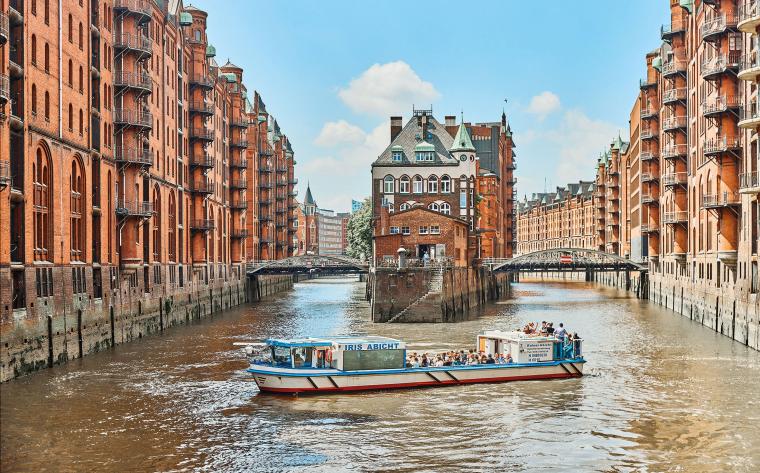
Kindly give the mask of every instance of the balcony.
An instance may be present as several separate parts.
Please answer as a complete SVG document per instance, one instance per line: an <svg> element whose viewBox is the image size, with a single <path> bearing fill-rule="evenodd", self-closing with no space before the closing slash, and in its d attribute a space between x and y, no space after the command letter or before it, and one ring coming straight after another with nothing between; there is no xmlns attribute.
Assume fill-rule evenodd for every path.
<svg viewBox="0 0 760 473"><path fill-rule="evenodd" d="M127 11L134 14L140 15L144 21L149 21L152 12L150 2L147 0L114 0L113 5L113 9L116 11Z"/></svg>
<svg viewBox="0 0 760 473"><path fill-rule="evenodd" d="M666 78L676 75L685 75L687 70L688 63L685 58L680 58L672 57L668 62L663 62L662 67L662 76Z"/></svg>
<svg viewBox="0 0 760 473"><path fill-rule="evenodd" d="M231 147L240 148L247 148L248 146L248 141L241 138L232 138L230 141L230 145Z"/></svg>
<svg viewBox="0 0 760 473"><path fill-rule="evenodd" d="M641 176L641 181L644 182L655 182L659 180L659 178L656 174L650 173L642 173Z"/></svg>
<svg viewBox="0 0 760 473"><path fill-rule="evenodd" d="M10 89L9 84L10 84L8 76L4 74L0 74L0 104L4 104L10 101L11 96L10 95Z"/></svg>
<svg viewBox="0 0 760 473"><path fill-rule="evenodd" d="M138 110L132 109L116 108L113 112L113 122L118 125L125 126L132 126L151 130L153 122L152 116L150 112L146 110Z"/></svg>
<svg viewBox="0 0 760 473"><path fill-rule="evenodd" d="M738 254L737 250L718 250L717 257L723 264L731 266L736 266L738 258Z"/></svg>
<svg viewBox="0 0 760 473"><path fill-rule="evenodd" d="M740 197L738 193L725 191L721 193L713 195L704 195L702 201L702 208L707 209L714 209L735 207L739 207L741 203Z"/></svg>
<svg viewBox="0 0 760 473"><path fill-rule="evenodd" d="M240 159L234 159L230 160L229 164L231 168L246 169L247 167L247 160L242 158L238 158Z"/></svg>
<svg viewBox="0 0 760 473"><path fill-rule="evenodd" d="M0 161L0 188L4 188L8 186L11 182L11 178L10 163L9 161Z"/></svg>
<svg viewBox="0 0 760 473"><path fill-rule="evenodd" d="M121 88L135 89L142 92L152 92L152 81L149 74L142 72L120 72L116 71L114 75L114 87Z"/></svg>
<svg viewBox="0 0 760 473"><path fill-rule="evenodd" d="M751 102L749 108L743 108L740 110L738 126L741 128L750 128L754 129L760 126L760 111L758 107L756 102Z"/></svg>
<svg viewBox="0 0 760 473"><path fill-rule="evenodd" d="M670 42L675 35L682 34L686 31L686 21L683 19L676 18L668 25L661 25L661 39L666 42Z"/></svg>
<svg viewBox="0 0 760 473"><path fill-rule="evenodd" d="M269 146L262 146L264 147L260 147L258 152L260 156L271 156L273 155L273 151L271 147Z"/></svg>
<svg viewBox="0 0 760 473"><path fill-rule="evenodd" d="M210 142L214 140L214 135L213 131L205 128L192 128L190 131L190 140L196 140Z"/></svg>
<svg viewBox="0 0 760 473"><path fill-rule="evenodd" d="M259 182L258 187L261 189L272 189L274 185L268 182Z"/></svg>
<svg viewBox="0 0 760 473"><path fill-rule="evenodd" d="M670 212L664 212L663 223L668 224L680 224L688 222L688 212L684 211L674 211Z"/></svg>
<svg viewBox="0 0 760 473"><path fill-rule="evenodd" d="M120 33L114 34L113 41L113 45L116 50L132 51L140 54L141 55L152 55L152 43L150 38L142 35L130 33Z"/></svg>
<svg viewBox="0 0 760 473"><path fill-rule="evenodd" d="M656 160L660 157L659 156L657 152L647 151L642 151L640 154L640 160L643 161L651 161Z"/></svg>
<svg viewBox="0 0 760 473"><path fill-rule="evenodd" d="M232 229L230 232L230 237L234 239L240 239L247 238L248 236L248 230L246 229Z"/></svg>
<svg viewBox="0 0 760 473"><path fill-rule="evenodd" d="M686 130L687 126L687 116L670 116L672 117L667 117L662 120L661 127L663 131L671 131Z"/></svg>
<svg viewBox="0 0 760 473"><path fill-rule="evenodd" d="M204 232L216 229L215 228L215 224L213 219L192 219L190 225L191 231Z"/></svg>
<svg viewBox="0 0 760 473"><path fill-rule="evenodd" d="M653 79L643 78L645 79L640 79L640 89L643 90L650 88L656 87L657 85L657 81Z"/></svg>
<svg viewBox="0 0 760 473"><path fill-rule="evenodd" d="M687 155L687 144L676 144L663 147L661 152L661 156L665 159L672 159L685 158Z"/></svg>
<svg viewBox="0 0 760 473"><path fill-rule="evenodd" d="M270 222L272 219L272 217L268 215L259 215L258 220L261 222Z"/></svg>
<svg viewBox="0 0 760 473"><path fill-rule="evenodd" d="M722 74L729 72L734 72L738 70L741 57L738 52L733 52L728 55L720 54L713 58L701 64L701 75L704 80L714 80L719 79Z"/></svg>
<svg viewBox="0 0 760 473"><path fill-rule="evenodd" d="M290 200L288 204L288 209L291 210L295 209L298 207L298 203L294 200ZM293 214L292 218L294 219L296 218ZM289 219L291 218L290 216Z"/></svg>
<svg viewBox="0 0 760 473"><path fill-rule="evenodd" d="M640 137L641 140L651 140L659 138L659 130L655 127L644 127L646 128L641 128Z"/></svg>
<svg viewBox="0 0 760 473"><path fill-rule="evenodd" d="M288 182L291 185L297 185L299 181L298 182L298 178L292 177L294 178L290 178Z"/></svg>
<svg viewBox="0 0 760 473"><path fill-rule="evenodd" d="M647 119L656 118L659 112L656 108L650 106L649 108L642 108L640 112L640 118L643 119Z"/></svg>
<svg viewBox="0 0 760 473"><path fill-rule="evenodd" d="M737 75L739 79L746 81L757 81L760 74L760 55L757 50L756 49L742 56L739 67L738 73Z"/></svg>
<svg viewBox="0 0 760 473"><path fill-rule="evenodd" d="M248 202L245 200L234 200L230 202L230 208L234 210L244 210L248 208Z"/></svg>
<svg viewBox="0 0 760 473"><path fill-rule="evenodd" d="M288 169L287 167L279 166L276 169L276 171L279 173L285 173L289 170Z"/></svg>
<svg viewBox="0 0 760 473"><path fill-rule="evenodd" d="M196 181L193 185L192 192L202 195L206 195L213 194L214 190L214 185L209 181L205 180Z"/></svg>
<svg viewBox="0 0 760 473"><path fill-rule="evenodd" d="M114 151L114 158L117 163L124 164L144 166L153 166L153 155L150 149L142 149L130 147L115 146Z"/></svg>
<svg viewBox="0 0 760 473"><path fill-rule="evenodd" d="M204 89L213 89L214 85L214 80L207 75L203 74L195 74L190 77L189 83L191 87L198 87Z"/></svg>
<svg viewBox="0 0 760 473"><path fill-rule="evenodd" d="M229 188L234 190L238 190L247 189L248 185L246 180L238 179L233 179L229 181Z"/></svg>
<svg viewBox="0 0 760 473"><path fill-rule="evenodd" d="M285 194L281 194L277 193L275 197L276 201L279 201L286 200L286 198Z"/></svg>
<svg viewBox="0 0 760 473"><path fill-rule="evenodd" d="M8 41L9 35L9 21L8 17L6 13L0 10L0 45L4 45Z"/></svg>
<svg viewBox="0 0 760 473"><path fill-rule="evenodd" d="M298 195L298 191L294 189L288 191L288 195L291 197L296 197Z"/></svg>
<svg viewBox="0 0 760 473"><path fill-rule="evenodd" d="M642 193L641 198L641 203L647 205L657 203L658 199L656 197L649 193Z"/></svg>
<svg viewBox="0 0 760 473"><path fill-rule="evenodd" d="M760 8L758 8L759 3L758 0L748 0L738 7L738 19L737 28L744 33L755 33L757 28L760 24Z"/></svg>
<svg viewBox="0 0 760 473"><path fill-rule="evenodd" d="M212 169L215 165L215 161L212 157L205 153L201 153L200 155L194 155L190 158L190 162L189 164L190 168Z"/></svg>
<svg viewBox="0 0 760 473"><path fill-rule="evenodd" d="M740 138L736 137L729 137L725 136L723 137L719 137L712 139L706 141L703 148L704 157L710 157L719 155L728 152L735 152L741 149L741 145Z"/></svg>
<svg viewBox="0 0 760 473"><path fill-rule="evenodd" d="M264 173L271 173L273 172L273 168L271 166L267 165L261 165L259 168L259 172Z"/></svg>
<svg viewBox="0 0 760 473"><path fill-rule="evenodd" d="M213 104L202 101L191 101L188 106L188 109L190 113L196 114L204 116L212 116L214 113L214 109Z"/></svg>
<svg viewBox="0 0 760 473"><path fill-rule="evenodd" d="M272 204L272 199L270 198L265 198L267 197L259 199L259 202L260 206L267 206Z"/></svg>
<svg viewBox="0 0 760 473"><path fill-rule="evenodd" d="M711 117L718 116L723 113L730 112L735 112L738 116L738 111L741 107L741 100L737 97L719 96L711 99L707 99L702 103L703 113L704 117Z"/></svg>
<svg viewBox="0 0 760 473"><path fill-rule="evenodd" d="M760 193L760 174L757 170L753 172L747 172L740 174L740 193L753 194Z"/></svg>
<svg viewBox="0 0 760 473"><path fill-rule="evenodd" d="M125 217L135 217L148 218L153 215L153 202L135 201L123 199L118 199L116 203L116 207L115 211L118 216Z"/></svg>
<svg viewBox="0 0 760 473"><path fill-rule="evenodd" d="M721 35L729 31L735 31L738 23L738 16L734 15L728 15L724 13L705 20L700 29L701 38L705 41L714 41L719 40Z"/></svg>
<svg viewBox="0 0 760 473"><path fill-rule="evenodd" d="M687 98L687 88L683 87L678 88L672 88L664 90L663 94L662 99L663 104L669 104L677 102L685 102Z"/></svg>
<svg viewBox="0 0 760 473"><path fill-rule="evenodd" d="M230 122L230 126L235 127L242 128L246 128L251 124L248 119L236 119L238 120L233 120Z"/></svg>
<svg viewBox="0 0 760 473"><path fill-rule="evenodd" d="M667 187L682 186L686 186L688 178L686 172L677 172L673 173L667 173L662 176L662 181L663 185Z"/></svg>

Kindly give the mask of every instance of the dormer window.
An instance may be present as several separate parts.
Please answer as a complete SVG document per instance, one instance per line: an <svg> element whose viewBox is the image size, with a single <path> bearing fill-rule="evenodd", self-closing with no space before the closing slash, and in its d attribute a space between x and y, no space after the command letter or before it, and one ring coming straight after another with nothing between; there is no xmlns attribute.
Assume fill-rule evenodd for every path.
<svg viewBox="0 0 760 473"><path fill-rule="evenodd" d="M404 153L403 148L399 145L394 145L391 149L392 157L392 161L395 162L402 162Z"/></svg>
<svg viewBox="0 0 760 473"><path fill-rule="evenodd" d="M435 153L433 152L417 152L416 155L416 161L430 162L434 162Z"/></svg>
<svg viewBox="0 0 760 473"><path fill-rule="evenodd" d="M402 152L398 151L394 151L392 154L392 160L395 162L401 162L402 160Z"/></svg>

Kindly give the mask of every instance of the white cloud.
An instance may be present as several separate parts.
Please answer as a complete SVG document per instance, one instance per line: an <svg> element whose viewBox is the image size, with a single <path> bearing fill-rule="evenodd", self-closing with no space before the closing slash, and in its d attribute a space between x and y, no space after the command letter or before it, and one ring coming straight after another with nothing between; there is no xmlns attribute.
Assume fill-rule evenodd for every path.
<svg viewBox="0 0 760 473"><path fill-rule="evenodd" d="M344 120L340 120L335 122L326 122L314 142L317 146L328 147L344 144L355 144L363 141L367 134L358 126L350 124Z"/></svg>
<svg viewBox="0 0 760 473"><path fill-rule="evenodd" d="M560 109L560 100L557 95L549 91L545 91L532 98L527 109L528 112L536 116L539 120L543 120L546 116Z"/></svg>
<svg viewBox="0 0 760 473"><path fill-rule="evenodd" d="M422 80L414 70L406 63L402 61L397 61L384 64L375 64L365 71L358 77L351 80L348 87L339 90L338 94L341 100L354 112L370 115L381 116L399 115L410 110L413 104L419 106L427 106L438 99L440 95L432 83Z"/></svg>

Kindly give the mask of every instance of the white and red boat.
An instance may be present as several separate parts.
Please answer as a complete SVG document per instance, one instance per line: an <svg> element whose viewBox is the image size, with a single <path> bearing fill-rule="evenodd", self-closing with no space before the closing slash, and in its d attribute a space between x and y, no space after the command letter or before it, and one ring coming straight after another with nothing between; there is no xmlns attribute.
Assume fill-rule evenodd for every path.
<svg viewBox="0 0 760 473"><path fill-rule="evenodd" d="M512 361L507 363L453 365L449 366L408 367L406 345L403 341L379 336L358 336L291 339L268 339L262 346L261 356L253 357L248 370L262 392L287 393L317 393L441 386L476 383L490 383L529 380L571 378L582 376L585 360L582 355L582 340L576 339L569 343L551 337L526 335L520 332L486 331L477 336L477 350L487 355L509 354ZM250 356L254 354L251 343L246 349Z"/></svg>

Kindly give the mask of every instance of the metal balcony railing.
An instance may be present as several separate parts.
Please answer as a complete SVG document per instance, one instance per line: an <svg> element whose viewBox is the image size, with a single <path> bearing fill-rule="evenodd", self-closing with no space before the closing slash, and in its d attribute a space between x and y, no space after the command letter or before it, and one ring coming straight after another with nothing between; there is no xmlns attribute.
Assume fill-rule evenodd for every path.
<svg viewBox="0 0 760 473"><path fill-rule="evenodd" d="M262 156L272 156L273 154L273 149L269 146L263 146L259 148L259 154Z"/></svg>
<svg viewBox="0 0 760 473"><path fill-rule="evenodd" d="M214 80L210 77L204 74L195 74L190 77L189 82L191 86L197 86L202 88L209 89L213 88L214 84Z"/></svg>
<svg viewBox="0 0 760 473"><path fill-rule="evenodd" d="M149 37L132 33L115 33L113 37L113 45L115 49L122 49L139 52L145 54L152 54L152 42Z"/></svg>
<svg viewBox="0 0 760 473"><path fill-rule="evenodd" d="M289 179L289 184L291 185L295 185L299 183L298 178L292 177L294 178Z"/></svg>
<svg viewBox="0 0 760 473"><path fill-rule="evenodd" d="M246 128L252 123L247 119L233 119L230 123L230 125L234 127Z"/></svg>
<svg viewBox="0 0 760 473"><path fill-rule="evenodd" d="M640 137L640 139L644 140L653 139L658 137L659 130L657 128L653 127L648 127L644 128L641 128Z"/></svg>
<svg viewBox="0 0 760 473"><path fill-rule="evenodd" d="M686 172L676 172L674 173L667 173L662 176L662 181L663 185L668 186L686 185L688 177Z"/></svg>
<svg viewBox="0 0 760 473"><path fill-rule="evenodd" d="M757 24L760 24L760 8L757 7L760 3L756 0L746 0L738 7L738 23L737 25L740 30L746 33L755 33L755 28Z"/></svg>
<svg viewBox="0 0 760 473"><path fill-rule="evenodd" d="M149 217L153 215L153 202L137 201L122 199L117 199L115 209L117 215L128 216Z"/></svg>
<svg viewBox="0 0 760 473"><path fill-rule="evenodd" d="M239 158L237 159L231 159L229 162L230 167L235 168L243 169L247 168L247 160L243 158Z"/></svg>
<svg viewBox="0 0 760 473"><path fill-rule="evenodd" d="M674 35L679 34L685 32L686 28L686 21L681 18L673 18L670 24L662 25L661 28L661 39L665 41L669 41Z"/></svg>
<svg viewBox="0 0 760 473"><path fill-rule="evenodd" d="M652 87L655 87L657 84L656 80L652 79L644 78L640 80L640 89L644 89Z"/></svg>
<svg viewBox="0 0 760 473"><path fill-rule="evenodd" d="M266 189L272 189L273 187L273 185L271 183L267 182L259 182L259 188Z"/></svg>
<svg viewBox="0 0 760 473"><path fill-rule="evenodd" d="M753 79L758 73L758 69L760 69L760 56L757 49L753 49L753 50L741 56L739 67L739 77L743 79Z"/></svg>
<svg viewBox="0 0 760 473"><path fill-rule="evenodd" d="M0 103L6 103L11 99L10 93L10 89L9 84L10 84L8 76L4 74L0 74Z"/></svg>
<svg viewBox="0 0 760 473"><path fill-rule="evenodd" d="M190 131L190 139L196 139L206 141L214 141L214 135L213 131L205 128L192 128Z"/></svg>
<svg viewBox="0 0 760 473"><path fill-rule="evenodd" d="M754 189L760 187L760 175L757 170L753 172L745 172L740 175L740 189L744 190L749 189Z"/></svg>
<svg viewBox="0 0 760 473"><path fill-rule="evenodd" d="M730 52L728 55L720 54L702 63L701 68L701 74L704 79L715 79L721 74L730 70L738 69L741 58L741 53L737 51L735 52Z"/></svg>
<svg viewBox="0 0 760 473"><path fill-rule="evenodd" d="M269 173L273 172L273 168L271 166L267 165L263 165L259 167L259 172L265 173Z"/></svg>
<svg viewBox="0 0 760 473"><path fill-rule="evenodd" d="M731 30L735 30L738 22L738 15L728 15L724 13L705 20L700 29L702 39L708 41L716 39L721 34Z"/></svg>
<svg viewBox="0 0 760 473"><path fill-rule="evenodd" d="M683 157L687 155L687 144L676 144L663 147L661 151L661 156L665 159L669 159Z"/></svg>
<svg viewBox="0 0 760 473"><path fill-rule="evenodd" d="M130 12L139 14L145 16L150 16L152 11L149 0L114 0L113 5L113 10L126 10Z"/></svg>
<svg viewBox="0 0 760 473"><path fill-rule="evenodd" d="M739 137L732 137L724 136L711 139L706 141L703 148L703 151L706 156L714 155L738 149L741 147L741 142Z"/></svg>
<svg viewBox="0 0 760 473"><path fill-rule="evenodd" d="M688 63L686 59L681 57L674 57L669 60L662 63L662 75L666 77L677 74L685 74L687 69Z"/></svg>
<svg viewBox="0 0 760 473"><path fill-rule="evenodd" d="M0 44L5 44L9 37L9 21L8 17L6 13L0 10Z"/></svg>
<svg viewBox="0 0 760 473"><path fill-rule="evenodd" d="M248 185L246 180L238 179L233 179L229 181L229 188L232 189L247 189Z"/></svg>
<svg viewBox="0 0 760 473"><path fill-rule="evenodd" d="M204 181L202 180L194 182L193 186L192 191L199 194L210 194L214 192L214 184L209 181Z"/></svg>
<svg viewBox="0 0 760 473"><path fill-rule="evenodd" d="M119 163L134 164L142 166L153 166L153 155L150 149L143 149L131 147L114 146L114 159Z"/></svg>
<svg viewBox="0 0 760 473"><path fill-rule="evenodd" d="M641 174L641 181L644 182L650 182L658 180L658 176L655 174L646 172Z"/></svg>
<svg viewBox="0 0 760 473"><path fill-rule="evenodd" d="M640 160L643 161L649 161L658 159L659 156L657 152L647 151L642 151L640 154Z"/></svg>
<svg viewBox="0 0 760 473"><path fill-rule="evenodd" d="M191 101L188 106L189 112L210 115L214 114L213 104L202 101Z"/></svg>
<svg viewBox="0 0 760 473"><path fill-rule="evenodd" d="M649 204L657 202L657 199L653 194L649 193L642 193L641 198L641 199L642 204Z"/></svg>
<svg viewBox="0 0 760 473"><path fill-rule="evenodd" d="M230 146L240 148L247 148L248 146L248 141L244 139L240 138L232 138L230 141Z"/></svg>
<svg viewBox="0 0 760 473"><path fill-rule="evenodd" d="M230 201L230 208L234 210L243 210L248 208L248 202L245 200L234 200Z"/></svg>
<svg viewBox="0 0 760 473"><path fill-rule="evenodd" d="M688 212L684 211L673 211L664 213L663 222L666 224L673 224L684 223L688 222Z"/></svg>
<svg viewBox="0 0 760 473"><path fill-rule="evenodd" d="M742 101L737 97L732 96L728 97L724 95L710 99L706 99L702 104L704 117L707 117L731 110L735 110L740 108Z"/></svg>
<svg viewBox="0 0 760 473"><path fill-rule="evenodd" d="M0 187L4 188L11 182L11 178L10 163L9 161L0 161Z"/></svg>
<svg viewBox="0 0 760 473"><path fill-rule="evenodd" d="M687 126L687 116L672 116L670 117L665 117L662 121L662 131L668 131L681 129L685 129Z"/></svg>
<svg viewBox="0 0 760 473"><path fill-rule="evenodd" d="M664 104L672 103L678 101L685 101L687 97L687 88L683 87L678 88L671 88L663 90L663 98L662 100Z"/></svg>
<svg viewBox="0 0 760 473"><path fill-rule="evenodd" d="M739 118L739 126L745 128L749 128L757 126L760 122L760 108L758 107L756 102L750 102L749 107L740 109Z"/></svg>
<svg viewBox="0 0 760 473"><path fill-rule="evenodd" d="M231 238L238 239L247 238L248 234L248 230L246 229L232 229L230 233Z"/></svg>
<svg viewBox="0 0 760 473"><path fill-rule="evenodd" d="M118 71L114 73L114 85L118 87L136 88L148 91L152 91L152 81L149 74L142 72L128 72Z"/></svg>
<svg viewBox="0 0 760 473"><path fill-rule="evenodd" d="M721 193L713 195L703 195L702 207L707 209L716 208L737 206L741 204L739 193L725 191Z"/></svg>
<svg viewBox="0 0 760 473"><path fill-rule="evenodd" d="M193 219L190 223L191 230L196 231L209 231L215 229L215 224L213 219Z"/></svg>
<svg viewBox="0 0 760 473"><path fill-rule="evenodd" d="M659 112L659 110L652 106L651 106L647 108L642 108L640 111L640 116L642 119L646 119L653 118L657 116Z"/></svg>
<svg viewBox="0 0 760 473"><path fill-rule="evenodd" d="M145 110L126 109L122 108L116 108L113 112L113 119L114 123L123 125L136 126L144 128L152 128L153 120L152 115L149 111Z"/></svg>
<svg viewBox="0 0 760 473"><path fill-rule="evenodd" d="M190 160L190 167L198 167L206 169L214 168L215 164L215 159L207 154L203 153L199 155L193 155Z"/></svg>

